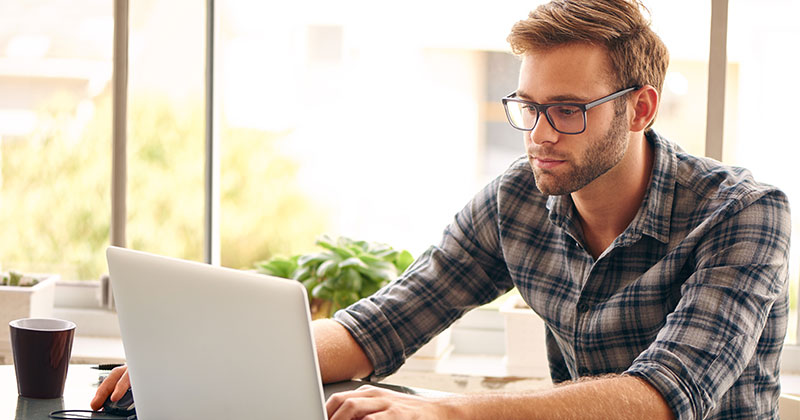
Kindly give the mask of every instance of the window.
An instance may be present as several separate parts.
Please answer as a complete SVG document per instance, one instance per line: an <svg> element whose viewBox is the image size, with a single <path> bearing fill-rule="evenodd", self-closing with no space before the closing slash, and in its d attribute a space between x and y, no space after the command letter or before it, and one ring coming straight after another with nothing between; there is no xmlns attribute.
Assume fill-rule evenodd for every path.
<svg viewBox="0 0 800 420"><path fill-rule="evenodd" d="M670 52L670 62L663 87L660 107L653 128L658 132L683 147L687 152L700 156L705 155L706 117L708 81L709 35L711 16L711 2L692 2L688 0L678 1L651 1L646 3L651 11L653 29L662 39ZM685 12L692 9L692 13Z"/></svg>
<svg viewBox="0 0 800 420"><path fill-rule="evenodd" d="M790 266L790 302L791 314L787 342L797 343L798 311L800 248L798 244L800 236L800 222L796 211L800 197L800 179L795 172L800 147L793 123L796 116L794 99L800 96L800 87L796 82L795 70L800 66L800 56L792 53L800 40L800 30L794 18L800 10L800 3L788 0L772 0L755 5L747 1L731 0L729 12L729 29L728 52L730 67L736 68L735 77L728 77L726 92L726 122L724 144L724 160L728 163L743 166L751 170L756 178L776 186L785 192L794 208L793 233Z"/></svg>
<svg viewBox="0 0 800 420"><path fill-rule="evenodd" d="M468 7L425 3L425 13L419 13L422 3L413 2L394 8L386 19L373 18L387 13L369 1L340 4L309 1L286 4L218 1L219 32L218 57L222 163L221 207L222 265L246 267L275 253L284 254L311 249L315 237L323 233L386 243L418 254L439 240L442 230L455 214L489 178L483 168L506 168L522 151L519 134L502 123L518 144L511 154L488 153L492 161L485 160L487 109L507 92L492 89L493 97L487 97L496 68L491 65L496 55L508 57L505 39L509 25L526 14L531 4L487 4ZM447 22L448 31L440 31L442 22Z"/></svg>
<svg viewBox="0 0 800 420"><path fill-rule="evenodd" d="M205 119L204 113L205 37L205 10L194 1L186 0L174 1L139 0L130 2L127 138L127 247L180 258L202 261L203 246Z"/></svg>
<svg viewBox="0 0 800 420"><path fill-rule="evenodd" d="M77 4L39 0L0 3L0 227L0 260L3 270L13 269L28 272L53 272L61 274L63 279L97 279L106 270L102 252L108 244L110 205L110 144L109 137L111 121L109 83L112 71L111 61L113 24L112 3L104 0L84 0Z"/></svg>

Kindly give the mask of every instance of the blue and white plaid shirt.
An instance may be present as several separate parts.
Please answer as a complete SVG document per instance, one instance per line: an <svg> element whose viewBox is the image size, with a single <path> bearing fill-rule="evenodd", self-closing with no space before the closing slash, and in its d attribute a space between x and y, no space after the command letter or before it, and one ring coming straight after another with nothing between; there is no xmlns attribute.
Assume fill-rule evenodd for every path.
<svg viewBox="0 0 800 420"><path fill-rule="evenodd" d="M488 302L514 286L547 326L546 340L552 379L557 382L610 373L628 374L644 378L662 393L678 419L738 419L777 418L780 356L787 326L788 300L787 288L790 217L787 197L776 188L755 182L748 171L690 155L650 130L647 137L654 147L654 166L649 188L638 213L627 228L596 261L584 248L580 225L570 196L545 196L537 190L529 163L523 157L474 197L445 231L441 245L429 249L400 278L371 297L337 313L335 318L350 331L374 365L374 377L383 377L397 370L412 353L468 310Z"/></svg>

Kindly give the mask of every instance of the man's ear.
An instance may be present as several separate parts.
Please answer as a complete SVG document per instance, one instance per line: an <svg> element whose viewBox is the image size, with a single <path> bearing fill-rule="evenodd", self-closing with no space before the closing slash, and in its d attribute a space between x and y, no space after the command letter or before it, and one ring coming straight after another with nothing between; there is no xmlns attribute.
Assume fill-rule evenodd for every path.
<svg viewBox="0 0 800 420"><path fill-rule="evenodd" d="M659 95L655 88L649 85L646 85L631 94L633 108L633 112L630 124L630 131L637 132L645 130L654 119L658 108L659 100Z"/></svg>

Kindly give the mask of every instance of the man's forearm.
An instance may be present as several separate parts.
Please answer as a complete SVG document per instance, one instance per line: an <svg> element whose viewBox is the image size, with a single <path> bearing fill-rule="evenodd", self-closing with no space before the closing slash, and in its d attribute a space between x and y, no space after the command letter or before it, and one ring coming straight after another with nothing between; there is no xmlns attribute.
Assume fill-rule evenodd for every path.
<svg viewBox="0 0 800 420"><path fill-rule="evenodd" d="M323 384L364 377L370 374L374 368L359 345L342 325L335 321L328 319L313 321L312 326Z"/></svg>
<svg viewBox="0 0 800 420"><path fill-rule="evenodd" d="M451 406L456 412L452 418L467 419L501 419L505 420L524 419L621 419L674 419L672 412L658 391L642 379L626 376L619 376L610 378L590 380L557 387L551 390L532 393L507 393L476 395L466 395L457 399Z"/></svg>

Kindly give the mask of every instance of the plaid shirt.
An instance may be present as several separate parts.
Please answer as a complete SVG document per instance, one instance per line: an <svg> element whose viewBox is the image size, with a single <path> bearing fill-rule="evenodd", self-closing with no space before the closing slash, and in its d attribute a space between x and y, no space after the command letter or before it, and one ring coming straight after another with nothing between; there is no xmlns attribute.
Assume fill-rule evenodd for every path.
<svg viewBox="0 0 800 420"><path fill-rule="evenodd" d="M787 326L788 302L787 282L790 220L787 196L773 187L755 182L748 171L690 155L650 130L647 137L654 147L654 166L649 189L633 222L596 260L584 249L580 225L570 196L545 196L537 190L529 163L523 157L474 197L445 231L441 244L428 250L401 277L377 293L336 314L336 319L350 331L374 365L374 377L383 377L397 370L409 355L471 308L489 302L514 286L547 326L546 341L552 379L557 382L610 373L628 374L644 378L660 391L679 419L738 419L777 418L778 410L780 356Z"/></svg>

